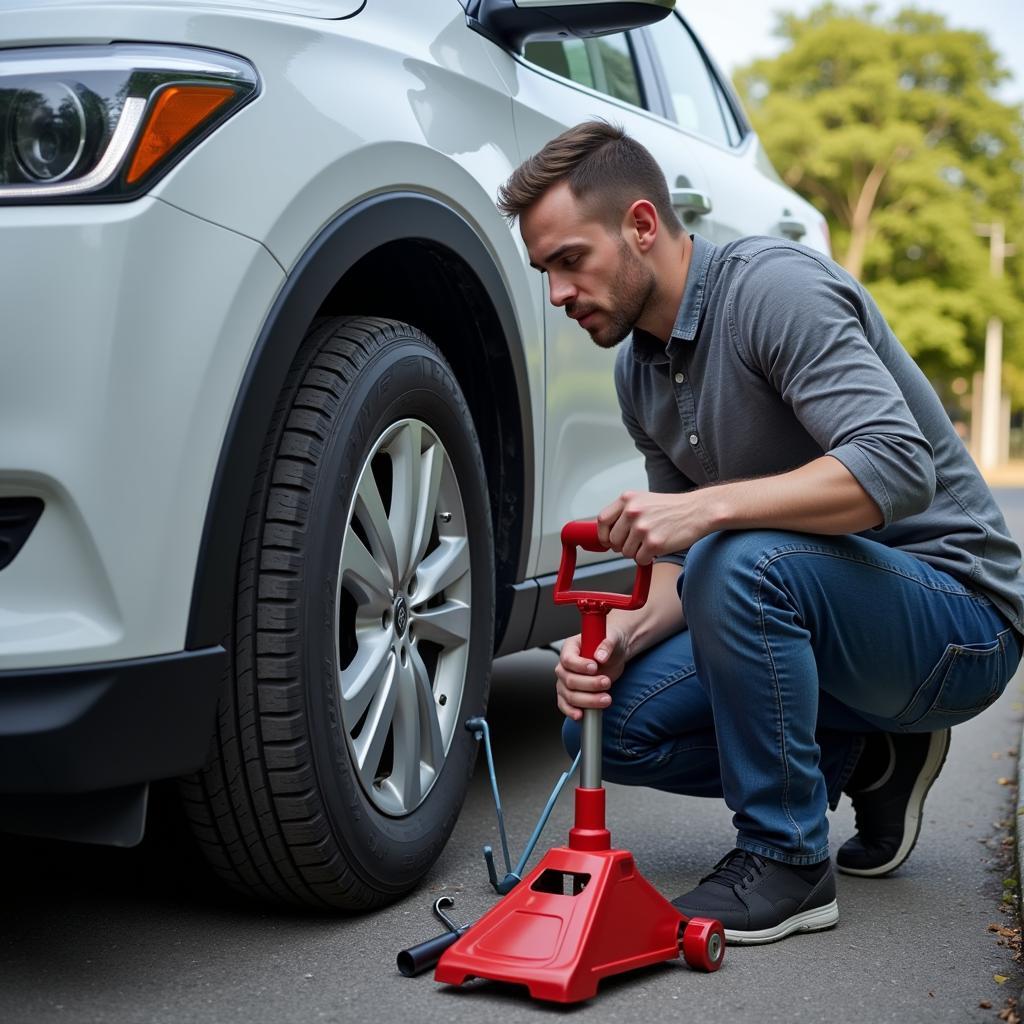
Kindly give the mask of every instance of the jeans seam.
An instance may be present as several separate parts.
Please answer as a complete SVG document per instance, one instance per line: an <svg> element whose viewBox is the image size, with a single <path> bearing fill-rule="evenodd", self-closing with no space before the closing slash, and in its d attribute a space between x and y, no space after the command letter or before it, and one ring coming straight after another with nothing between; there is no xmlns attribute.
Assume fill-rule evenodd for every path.
<svg viewBox="0 0 1024 1024"><path fill-rule="evenodd" d="M785 726L780 685L774 660L767 637L763 603L761 597L761 589L767 570L768 564L762 570L758 579L755 595L757 601L763 645L768 659L775 687L778 715L778 739L784 773L784 783L782 797L783 809L797 836L798 846L803 847L803 838L802 831L792 815L789 800L790 777L785 736Z"/></svg>
<svg viewBox="0 0 1024 1024"><path fill-rule="evenodd" d="M919 584L927 589L951 595L972 598L976 593L960 583L958 588L936 585L922 578L905 572L897 567L878 562L873 559L853 555L821 546L801 544L791 544L784 547L777 547L766 553L761 560L764 573L776 561L790 554L818 554L828 557L863 564Z"/></svg>
<svg viewBox="0 0 1024 1024"><path fill-rule="evenodd" d="M759 842L752 841L739 835L736 842L737 847L752 853L788 864L800 866L818 863L829 857L829 849L827 843L822 847L808 854L793 855Z"/></svg>
<svg viewBox="0 0 1024 1024"><path fill-rule="evenodd" d="M618 729L617 743L620 753L635 758L640 756L638 751L626 746L624 739L626 728L630 720L642 705L688 675L695 674L695 665L690 665L661 680L647 688L624 713Z"/></svg>
<svg viewBox="0 0 1024 1024"><path fill-rule="evenodd" d="M703 744L694 746L673 746L670 752L661 757L656 758L655 763L656 767L661 767L666 764L673 758L679 754L690 753L697 751L711 751L717 753L719 748L715 745L710 745Z"/></svg>
<svg viewBox="0 0 1024 1024"><path fill-rule="evenodd" d="M910 703L893 720L903 729L910 728L932 714L955 716L980 713L992 704L1003 691L995 683L983 702L968 708L951 710L935 706L940 697L948 679L961 655L971 655L981 658L991 658L1005 653L1006 643L1010 629L998 633L990 649L979 651L970 650L960 644L949 643L933 670L916 689ZM922 694L931 689L935 672L949 653L952 653L934 691L934 696L930 705L913 719L909 718L910 713L915 712Z"/></svg>
<svg viewBox="0 0 1024 1024"><path fill-rule="evenodd" d="M936 697L941 691L958 657L958 652L953 644L948 644L933 668L916 688L908 704L893 718L893 722L901 729L909 725L913 725L930 712L926 710L910 721L910 716L915 711L920 698L930 688L937 673L942 669L935 691Z"/></svg>

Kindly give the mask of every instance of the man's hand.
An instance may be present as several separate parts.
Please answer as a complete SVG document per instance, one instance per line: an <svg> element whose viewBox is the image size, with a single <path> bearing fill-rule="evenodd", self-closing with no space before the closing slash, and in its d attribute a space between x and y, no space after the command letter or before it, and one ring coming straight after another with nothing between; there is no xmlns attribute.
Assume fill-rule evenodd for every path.
<svg viewBox="0 0 1024 1024"><path fill-rule="evenodd" d="M576 721L582 719L582 709L605 708L612 702L608 692L612 685L622 674L626 661L626 636L622 630L609 626L606 637L598 647L593 659L583 658L580 654L581 635L567 638L562 645L559 663L555 668L556 678L557 705L562 713Z"/></svg>
<svg viewBox="0 0 1024 1024"><path fill-rule="evenodd" d="M642 565L650 564L656 556L684 550L715 529L711 512L710 489L674 494L626 491L597 516L599 538L603 544Z"/></svg>

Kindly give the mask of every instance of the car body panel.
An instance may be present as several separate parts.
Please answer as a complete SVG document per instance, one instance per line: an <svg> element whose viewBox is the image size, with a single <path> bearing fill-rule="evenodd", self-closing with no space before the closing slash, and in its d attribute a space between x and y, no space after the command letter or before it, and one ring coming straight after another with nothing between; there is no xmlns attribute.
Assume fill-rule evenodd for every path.
<svg viewBox="0 0 1024 1024"><path fill-rule="evenodd" d="M521 241L495 209L496 191L519 162L507 90L486 50L493 45L467 28L458 4L427 5L401 0L335 26L299 24L269 29L262 20L247 21L240 32L237 19L211 15L189 24L190 41L217 48L233 45L259 68L267 67L260 97L218 132L217 146L201 147L157 185L154 195L263 242L290 273L313 237L342 210L372 196L410 190L441 199L469 223L491 253L516 312L532 404L535 464L543 459L544 411L543 305ZM274 188L209 189L210 177L224 173L223 152L256 175L273 179ZM348 103L354 82L373 103ZM535 542L525 558L528 574L538 562ZM534 489L533 521L540 517L540 487ZM466 104L467 88L473 88L474 103Z"/></svg>
<svg viewBox="0 0 1024 1024"><path fill-rule="evenodd" d="M166 653L182 650L200 536L221 441L246 358L284 274L263 246L150 197L126 204L0 207L0 280L10 300L4 302L4 371L0 376L0 495L37 495L46 503L41 519L16 559L0 575L0 670L78 664Z"/></svg>

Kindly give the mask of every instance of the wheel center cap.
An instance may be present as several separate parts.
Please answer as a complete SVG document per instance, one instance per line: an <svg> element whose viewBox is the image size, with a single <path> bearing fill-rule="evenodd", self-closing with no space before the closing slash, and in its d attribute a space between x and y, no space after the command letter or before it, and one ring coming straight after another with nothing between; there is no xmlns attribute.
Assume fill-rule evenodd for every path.
<svg viewBox="0 0 1024 1024"><path fill-rule="evenodd" d="M408 623L409 614L407 604L404 597L400 597L396 603L394 619L397 633L400 637L405 634Z"/></svg>

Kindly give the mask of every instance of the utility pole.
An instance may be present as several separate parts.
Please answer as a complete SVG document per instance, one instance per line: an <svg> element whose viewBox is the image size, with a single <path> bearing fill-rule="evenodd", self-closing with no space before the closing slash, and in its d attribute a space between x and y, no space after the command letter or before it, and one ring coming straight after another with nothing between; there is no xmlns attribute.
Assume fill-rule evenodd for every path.
<svg viewBox="0 0 1024 1024"><path fill-rule="evenodd" d="M982 386L979 438L974 445L982 469L992 469L1000 463L1000 433L1002 398L1001 375L1002 370L1003 324L999 316L992 316L987 321ZM998 280L1003 276L1005 257L1015 252L1015 246L1006 243L1004 223L994 222L990 224L977 225L975 229L978 234L990 239L990 270L993 277Z"/></svg>

